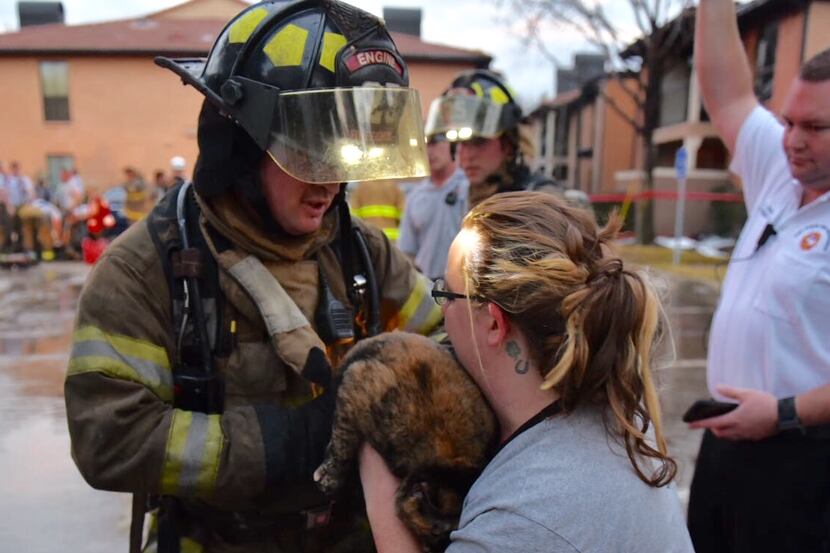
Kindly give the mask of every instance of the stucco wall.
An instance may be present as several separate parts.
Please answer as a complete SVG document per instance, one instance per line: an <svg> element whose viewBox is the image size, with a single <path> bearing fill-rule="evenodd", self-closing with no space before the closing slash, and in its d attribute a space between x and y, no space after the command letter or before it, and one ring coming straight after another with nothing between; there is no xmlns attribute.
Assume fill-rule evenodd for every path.
<svg viewBox="0 0 830 553"><path fill-rule="evenodd" d="M617 171L628 170L636 167L636 152L640 145L640 141L632 125L621 115L606 102L604 112L603 129L601 151L602 160L601 167L600 190L595 192L608 193L623 191L617 189L614 175ZM633 119L637 116L637 108L632 98L622 89L622 85L615 80L608 80L605 84L606 94L619 108ZM629 88L636 89L636 83L630 82Z"/></svg>
<svg viewBox="0 0 830 553"><path fill-rule="evenodd" d="M804 11L783 18L779 21L774 80L773 85L773 94L767 105L775 112L779 112L782 107L787 94L793 81L797 76L802 60L802 49L804 33Z"/></svg>
<svg viewBox="0 0 830 553"><path fill-rule="evenodd" d="M184 155L191 168L196 154L195 126L201 98L190 88L185 88L174 74L157 67L148 58L111 58L89 57L69 59L69 100L70 122L44 122L37 58L0 59L0 70L7 81L17 85L0 87L0 113L6 129L14 131L0 133L0 150L6 160L17 159L23 164L23 170L31 175L46 171L46 156L51 155L72 155L81 174L90 189L99 191L119 182L123 168L132 164L148 178L156 168L169 170L169 158L175 155Z"/></svg>
<svg viewBox="0 0 830 553"><path fill-rule="evenodd" d="M472 64L444 64L412 62L408 64L410 72L410 86L419 91L423 114L426 118L431 101L441 95L455 78L456 74L464 70L473 69Z"/></svg>
<svg viewBox="0 0 830 553"><path fill-rule="evenodd" d="M806 37L804 44L804 59L805 61L816 54L830 47L830 2L811 2L809 10L809 17L807 26Z"/></svg>

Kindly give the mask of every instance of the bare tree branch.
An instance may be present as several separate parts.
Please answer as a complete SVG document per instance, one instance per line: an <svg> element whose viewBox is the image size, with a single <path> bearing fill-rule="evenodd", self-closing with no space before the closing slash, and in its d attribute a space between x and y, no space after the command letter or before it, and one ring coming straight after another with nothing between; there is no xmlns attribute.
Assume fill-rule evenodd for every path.
<svg viewBox="0 0 830 553"><path fill-rule="evenodd" d="M629 124L630 124L637 134L642 134L644 130L641 124L634 118L623 110L616 101L603 90L599 90L599 92L608 106ZM639 105L638 110L639 112Z"/></svg>
<svg viewBox="0 0 830 553"><path fill-rule="evenodd" d="M645 23L643 19L643 14L640 8L641 4L641 0L630 0L630 4L631 10L637 25L642 34L645 36L649 34L650 30Z"/></svg>

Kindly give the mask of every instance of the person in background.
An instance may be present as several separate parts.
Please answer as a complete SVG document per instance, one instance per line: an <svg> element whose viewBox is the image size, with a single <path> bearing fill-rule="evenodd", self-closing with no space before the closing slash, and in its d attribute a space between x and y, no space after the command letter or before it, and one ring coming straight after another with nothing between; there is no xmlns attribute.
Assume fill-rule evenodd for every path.
<svg viewBox="0 0 830 553"><path fill-rule="evenodd" d="M60 244L62 219L61 210L52 202L53 197L43 175L38 175L34 190L35 197L27 209L31 210L31 224L38 243L40 260L49 262L55 259L55 246Z"/></svg>
<svg viewBox="0 0 830 553"><path fill-rule="evenodd" d="M428 138L428 153L430 168L430 175L414 188L407 199L407 207L400 226L400 232L397 244L402 251L412 257L417 267L428 277L433 280L443 276L450 244L460 229L461 222L468 209L468 194L469 184L464 174L457 166L452 154L451 147L445 136L439 134Z"/></svg>
<svg viewBox="0 0 830 553"><path fill-rule="evenodd" d="M169 182L163 170L158 169L154 171L153 178L153 195L157 204L161 200L170 188Z"/></svg>
<svg viewBox="0 0 830 553"><path fill-rule="evenodd" d="M714 125L732 155L731 169L741 177L748 218L734 249L710 332L707 377L710 393L718 399L739 404L732 412L693 423L691 427L705 429L690 493L688 523L697 553L830 552L830 317L830 57L828 49L806 61L790 87L778 117L763 107L754 94L752 72L742 45L733 0L701 0L697 14L694 60L704 103Z"/></svg>
<svg viewBox="0 0 830 553"><path fill-rule="evenodd" d="M148 201L150 192L141 174L134 168L129 166L124 168L124 173L125 179L122 185L126 193L126 200L123 213L127 219L131 224L136 222L145 216L149 209Z"/></svg>
<svg viewBox="0 0 830 553"><path fill-rule="evenodd" d="M382 230L389 240L395 243L399 236L399 226L405 209L406 197L400 186L389 186L389 182L377 181L365 181L356 184L349 195L349 203L352 214L370 224Z"/></svg>
<svg viewBox="0 0 830 553"><path fill-rule="evenodd" d="M60 234L65 256L71 259L80 258L80 241L78 237L78 228L85 223L89 211L87 202L86 193L83 181L77 169L73 168L62 173L59 191L59 206L62 213L63 221Z"/></svg>
<svg viewBox="0 0 830 553"><path fill-rule="evenodd" d="M186 175L186 161L184 157L180 156L173 156L170 161L171 174L170 183L170 187L175 187L181 185L188 179Z"/></svg>
<svg viewBox="0 0 830 553"><path fill-rule="evenodd" d="M500 428L498 449L464 499L458 530L451 533L447 553L524 553L532 551L551 553L694 553L677 495L671 485L678 467L667 451L651 363L661 309L655 292L645 272L626 265L611 249L621 222L616 218L600 230L589 213L555 196L539 192L513 192L494 195L471 209L450 249L445 279L437 282L432 294L443 309L446 330L458 359L493 408ZM360 471L372 530L379 553L415 553L422 550L395 515L394 496L399 483L376 451L366 444L361 451Z"/></svg>
<svg viewBox="0 0 830 553"><path fill-rule="evenodd" d="M521 133L522 111L513 92L501 76L487 70L469 70L459 74L442 96L432 102L427 119L426 134L430 136L442 135L455 144L458 162L470 183L470 208L496 193L523 190L536 190L560 195L564 195L564 187L540 173L532 172L523 157L529 148L527 139Z"/></svg>
<svg viewBox="0 0 830 553"><path fill-rule="evenodd" d="M6 179L10 212L13 217L13 228L14 234L17 238L17 243L13 245L14 250L21 251L35 259L36 251L35 237L42 218L41 211L33 207L32 203L36 198L34 185L29 177L21 173L19 162L13 161L10 165L10 172Z"/></svg>

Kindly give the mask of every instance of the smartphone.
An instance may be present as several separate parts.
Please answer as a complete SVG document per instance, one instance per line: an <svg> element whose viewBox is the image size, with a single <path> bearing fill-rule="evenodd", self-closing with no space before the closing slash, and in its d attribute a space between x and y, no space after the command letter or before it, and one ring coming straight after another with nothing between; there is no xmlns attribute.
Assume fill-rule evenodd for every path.
<svg viewBox="0 0 830 553"><path fill-rule="evenodd" d="M682 418L683 421L688 423L700 420L725 414L735 409L740 404L718 401L713 399L697 400L685 413Z"/></svg>

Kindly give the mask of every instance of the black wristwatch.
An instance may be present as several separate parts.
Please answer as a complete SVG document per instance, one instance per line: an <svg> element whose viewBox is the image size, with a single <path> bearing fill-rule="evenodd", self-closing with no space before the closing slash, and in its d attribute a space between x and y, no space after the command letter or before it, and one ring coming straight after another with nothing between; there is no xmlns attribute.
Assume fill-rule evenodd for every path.
<svg viewBox="0 0 830 553"><path fill-rule="evenodd" d="M794 430L804 433L805 429L796 412L795 398L793 396L784 398L778 400L778 425L777 427L780 432Z"/></svg>

